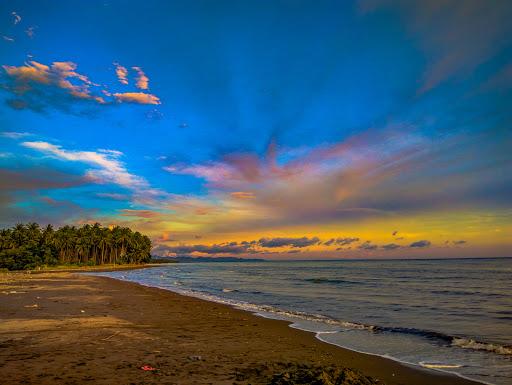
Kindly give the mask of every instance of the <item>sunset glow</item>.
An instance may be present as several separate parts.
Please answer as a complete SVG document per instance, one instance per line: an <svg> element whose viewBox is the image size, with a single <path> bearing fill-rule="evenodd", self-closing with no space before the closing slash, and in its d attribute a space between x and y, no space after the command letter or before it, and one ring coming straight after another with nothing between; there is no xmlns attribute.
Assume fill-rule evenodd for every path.
<svg viewBox="0 0 512 385"><path fill-rule="evenodd" d="M315 7L295 2L214 2L30 2L8 2L0 5L0 132L0 224L5 227L28 221L57 225L89 223L126 226L152 237L154 255L230 256L284 259L473 257L510 256L512 248L512 82L511 7L504 1L501 6L487 7L484 2L467 1L462 9L452 7L450 3L366 1L353 2L315 2Z"/></svg>

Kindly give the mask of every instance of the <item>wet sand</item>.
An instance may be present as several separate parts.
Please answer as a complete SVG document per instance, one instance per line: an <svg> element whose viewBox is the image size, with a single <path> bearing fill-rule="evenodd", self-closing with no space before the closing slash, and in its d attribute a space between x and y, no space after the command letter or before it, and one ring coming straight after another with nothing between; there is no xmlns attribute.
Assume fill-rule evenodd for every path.
<svg viewBox="0 0 512 385"><path fill-rule="evenodd" d="M0 273L0 384L36 384L284 384L305 383L304 378L323 377L325 385L329 376L345 378L344 384L463 385L476 383L453 376L403 365L383 358L354 352L321 342L310 333L290 328L286 322L266 319L223 305L180 295L167 291L101 277L88 276L66 272L33 274L17 273ZM158 369L145 371L140 368L145 365ZM304 382L294 382L294 377L301 377Z"/></svg>

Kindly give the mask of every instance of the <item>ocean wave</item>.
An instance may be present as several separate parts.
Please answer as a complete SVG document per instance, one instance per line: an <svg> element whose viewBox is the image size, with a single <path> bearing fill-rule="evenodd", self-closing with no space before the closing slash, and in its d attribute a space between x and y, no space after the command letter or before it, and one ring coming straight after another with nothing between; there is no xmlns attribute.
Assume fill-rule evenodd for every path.
<svg viewBox="0 0 512 385"><path fill-rule="evenodd" d="M460 348L491 352L502 355L512 355L512 346L504 346L499 344L487 343L480 342L472 339L464 338L460 338L454 337L452 342L452 346L455 346Z"/></svg>
<svg viewBox="0 0 512 385"><path fill-rule="evenodd" d="M173 281L173 287L159 287L177 292L181 294L197 297L207 300L224 304L255 313L266 313L271 317L278 317L286 319L291 322L298 320L302 320L322 323L332 326L336 326L342 329L362 330L374 333L392 333L413 335L425 338L442 345L487 352L502 355L512 355L512 346L506 346L494 343L489 343L478 341L468 337L456 336L449 335L439 332L414 328L400 327L392 327L366 324L336 319L322 314L314 314L298 311L280 309L276 307L267 305L260 305L243 301L225 298L214 295L207 292L190 289L184 289L180 281ZM236 291L236 289L224 288L221 290L225 293ZM154 286L148 282L138 282L151 286Z"/></svg>
<svg viewBox="0 0 512 385"><path fill-rule="evenodd" d="M446 346L455 346L461 348L483 351L504 355L512 355L512 347L489 343L479 342L475 340L468 338L457 337L434 331L414 328L398 327L389 327L359 323L335 319L321 314L313 314L304 312L287 310L280 309L272 306L255 304L241 301L237 301L225 299L208 294L195 292L190 294L199 296L209 300L226 304L248 311L256 313L265 313L276 316L286 318L292 321L297 319L327 324L331 326L337 326L343 329L363 330L374 333L393 333L414 335L428 339L432 341L440 343Z"/></svg>
<svg viewBox="0 0 512 385"><path fill-rule="evenodd" d="M362 282L358 282L354 281L339 279L319 278L306 278L308 279L304 279L304 281L317 284L362 284Z"/></svg>
<svg viewBox="0 0 512 385"><path fill-rule="evenodd" d="M419 329L415 328L397 327L393 327L375 326L373 330L376 332L385 332L405 334L413 335L429 339L438 342L449 344L453 341L454 337L446 334L434 331Z"/></svg>

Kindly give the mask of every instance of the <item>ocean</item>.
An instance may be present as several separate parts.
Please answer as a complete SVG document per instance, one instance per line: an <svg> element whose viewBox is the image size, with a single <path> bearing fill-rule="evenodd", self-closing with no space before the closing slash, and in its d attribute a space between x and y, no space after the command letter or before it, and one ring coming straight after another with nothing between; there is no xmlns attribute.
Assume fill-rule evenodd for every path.
<svg viewBox="0 0 512 385"><path fill-rule="evenodd" d="M512 384L512 259L464 259L438 260L369 260L228 262L181 263L146 269L93 274L108 276L228 304L266 317L291 321L291 327L315 332L317 337L323 341L357 351L378 355L417 366L449 372L485 383L499 385Z"/></svg>

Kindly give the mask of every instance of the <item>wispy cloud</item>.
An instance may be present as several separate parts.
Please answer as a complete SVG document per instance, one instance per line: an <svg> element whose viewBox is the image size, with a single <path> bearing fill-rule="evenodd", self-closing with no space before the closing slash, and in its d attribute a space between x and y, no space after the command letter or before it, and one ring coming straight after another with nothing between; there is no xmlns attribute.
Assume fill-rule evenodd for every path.
<svg viewBox="0 0 512 385"><path fill-rule="evenodd" d="M126 93L114 93L113 95L118 102L123 102L139 104L145 104L156 105L161 104L160 100L157 96L150 94L139 92L128 92Z"/></svg>
<svg viewBox="0 0 512 385"><path fill-rule="evenodd" d="M360 8L365 12L372 12L384 9L398 12L402 15L411 34L425 52L428 59L423 81L418 93L427 92L445 81L455 78L468 78L476 68L487 61L499 52L507 44L512 28L509 21L512 16L512 10L508 1L496 1L490 6L486 1L474 0L467 0L463 2L455 0L413 2L405 0L394 1L386 0L360 0Z"/></svg>
<svg viewBox="0 0 512 385"><path fill-rule="evenodd" d="M128 80L127 75L128 77L128 72L127 68L117 63L114 63L115 67L115 72L118 79L121 84L128 85Z"/></svg>
<svg viewBox="0 0 512 385"><path fill-rule="evenodd" d="M130 173L126 168L123 162L119 161L119 152L109 153L104 150L100 151L84 151L68 150L61 147L61 146L42 141L36 141L32 142L21 142L22 146L32 149L61 160L82 163L95 167L87 171L87 177L92 181L100 183L113 183L131 190L141 190L149 187L147 181L143 178Z"/></svg>
<svg viewBox="0 0 512 385"><path fill-rule="evenodd" d="M231 192L230 194L233 198L240 199L254 199L255 197L254 193L250 192L234 191L236 192Z"/></svg>
<svg viewBox="0 0 512 385"><path fill-rule="evenodd" d="M100 193L102 192L94 194L98 197L119 201L127 201L131 198L129 196L125 194L115 193Z"/></svg>
<svg viewBox="0 0 512 385"><path fill-rule="evenodd" d="M15 139L15 140L19 139L32 135L31 133L25 132L5 131L4 132L0 132L0 136L11 139Z"/></svg>
<svg viewBox="0 0 512 385"><path fill-rule="evenodd" d="M38 28L35 26L30 26L25 30L25 34L31 39L35 36L35 30Z"/></svg>
<svg viewBox="0 0 512 385"><path fill-rule="evenodd" d="M148 78L140 67L131 67L137 72L136 87L142 90L147 90L149 87L149 78Z"/></svg>
<svg viewBox="0 0 512 385"><path fill-rule="evenodd" d="M225 155L219 159L197 164L174 163L164 167L169 173L191 175L203 180L218 208L231 209L248 214L241 225L247 228L350 221L368 219L383 219L398 215L425 212L433 209L464 208L477 201L480 207L484 203L490 207L510 201L504 194L512 184L512 179L498 177L510 162L507 158L504 142L500 141L489 133L483 133L479 136L450 135L435 143L409 128L407 132L396 130L375 130L353 136L338 143L318 146L302 152L301 156L288 156L289 149L269 149L262 157L250 153ZM486 159L496 159L496 154L503 154L503 160L491 169ZM481 178L488 180L487 193L482 192ZM219 221L211 226L237 226ZM483 141L494 144L483 148L478 144ZM251 199L239 199L247 196L238 192L250 192ZM489 194L490 188L497 192L493 199ZM482 152L493 151L492 155L482 157ZM399 188L407 184L407 189Z"/></svg>
<svg viewBox="0 0 512 385"><path fill-rule="evenodd" d="M13 21L14 25L17 25L22 20L21 16L17 14L18 13L14 11L13 10L12 15L14 19Z"/></svg>
<svg viewBox="0 0 512 385"><path fill-rule="evenodd" d="M360 240L358 237L340 237L336 238L333 238L325 242L324 241L324 245L329 246L333 245L342 246L346 246L351 244Z"/></svg>

